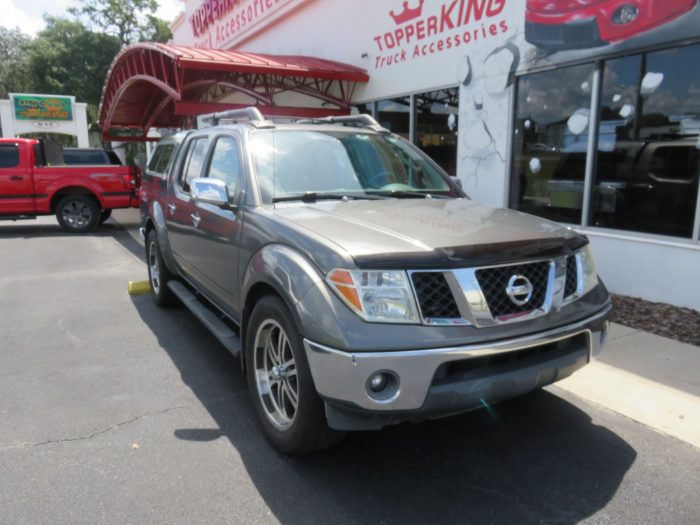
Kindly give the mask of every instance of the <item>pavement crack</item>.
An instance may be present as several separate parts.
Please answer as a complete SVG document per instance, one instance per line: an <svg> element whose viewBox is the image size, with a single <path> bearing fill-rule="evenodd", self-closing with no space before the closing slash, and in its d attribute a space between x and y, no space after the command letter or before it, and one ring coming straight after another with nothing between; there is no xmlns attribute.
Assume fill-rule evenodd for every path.
<svg viewBox="0 0 700 525"><path fill-rule="evenodd" d="M157 416L177 410L189 407L191 405L182 405L164 409L159 411L139 415L86 435L74 437L56 439L35 443L23 443L12 445L0 446L0 451L12 449L28 449L51 445L90 440L94 438L135 422L144 418Z"/></svg>
<svg viewBox="0 0 700 525"><path fill-rule="evenodd" d="M135 422L144 418L158 416L173 411L191 407L196 403L187 404L168 408L158 411L139 415L86 435L58 439L48 440L36 443L21 443L9 445L0 445L0 452L13 449L30 449L50 445L74 442L85 441L89 440ZM207 405L230 401L248 392L245 388L226 395L201 399L200 403L206 407Z"/></svg>

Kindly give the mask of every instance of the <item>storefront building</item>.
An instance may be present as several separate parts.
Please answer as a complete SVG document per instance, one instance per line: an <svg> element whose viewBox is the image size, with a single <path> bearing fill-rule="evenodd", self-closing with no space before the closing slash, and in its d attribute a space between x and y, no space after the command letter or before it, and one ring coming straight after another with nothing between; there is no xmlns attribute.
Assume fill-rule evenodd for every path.
<svg viewBox="0 0 700 525"><path fill-rule="evenodd" d="M280 55L299 55L341 62L366 70L370 80L356 85L351 97L354 111L371 113L384 126L414 142L463 183L466 192L476 201L516 209L562 222L590 236L600 273L613 292L700 309L700 197L698 193L700 146L700 9L697 0L234 0L185 0L185 13L172 25L174 45ZM308 99L297 93L274 102L288 106L324 105L320 98ZM257 101L241 91L224 93L217 102L243 104Z"/></svg>

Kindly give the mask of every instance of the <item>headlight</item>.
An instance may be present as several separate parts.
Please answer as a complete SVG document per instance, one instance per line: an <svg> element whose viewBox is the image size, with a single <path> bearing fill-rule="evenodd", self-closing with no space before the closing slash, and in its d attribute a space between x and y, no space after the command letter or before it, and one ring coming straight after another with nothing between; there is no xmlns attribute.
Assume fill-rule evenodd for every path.
<svg viewBox="0 0 700 525"><path fill-rule="evenodd" d="M578 269L583 278L579 280L579 286L583 289L579 290L580 295L584 295L593 289L598 283L598 279L594 261L592 255L589 244L579 252L578 257L579 261L580 261Z"/></svg>
<svg viewBox="0 0 700 525"><path fill-rule="evenodd" d="M341 269L335 269L328 274L327 282L330 286L348 306L364 319L370 322L419 323L415 301L406 273L402 271L352 271Z"/></svg>
<svg viewBox="0 0 700 525"><path fill-rule="evenodd" d="M613 15L612 20L614 24L621 25L627 24L633 22L637 17L639 13L639 9L635 6L630 4L626 4L619 8Z"/></svg>

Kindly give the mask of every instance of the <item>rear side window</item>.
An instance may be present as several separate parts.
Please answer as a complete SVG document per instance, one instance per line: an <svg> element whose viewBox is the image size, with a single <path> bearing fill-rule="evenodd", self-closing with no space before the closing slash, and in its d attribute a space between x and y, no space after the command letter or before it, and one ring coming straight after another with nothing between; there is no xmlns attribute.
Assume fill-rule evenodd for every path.
<svg viewBox="0 0 700 525"><path fill-rule="evenodd" d="M193 179L201 176L202 168L205 156L207 141L206 137L200 137L192 140L189 145L180 178L180 184L184 192L190 192L190 184Z"/></svg>
<svg viewBox="0 0 700 525"><path fill-rule="evenodd" d="M174 144L164 144L158 146L155 151L148 165L148 171L158 175L163 176L174 151Z"/></svg>
<svg viewBox="0 0 700 525"><path fill-rule="evenodd" d="M19 165L19 147L15 144L0 144L0 168L9 168L14 167Z"/></svg>

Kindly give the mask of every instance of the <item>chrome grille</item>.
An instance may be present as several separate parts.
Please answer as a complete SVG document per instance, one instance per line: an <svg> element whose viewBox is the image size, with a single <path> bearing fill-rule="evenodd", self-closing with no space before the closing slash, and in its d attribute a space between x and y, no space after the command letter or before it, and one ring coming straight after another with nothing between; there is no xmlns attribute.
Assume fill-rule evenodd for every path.
<svg viewBox="0 0 700 525"><path fill-rule="evenodd" d="M475 274L493 318L497 319L505 316L529 312L543 307L546 298L550 266L550 261L531 262L517 265L477 269ZM529 300L522 305L515 304L506 292L510 278L515 275L523 275L529 280L533 287L533 291Z"/></svg>
<svg viewBox="0 0 700 525"><path fill-rule="evenodd" d="M460 312L453 295L443 273L441 272L413 272L411 276L413 284L417 297L423 319L457 319L461 318Z"/></svg>
<svg viewBox="0 0 700 525"><path fill-rule="evenodd" d="M566 262L566 279L565 284L564 297L567 298L576 293L578 286L578 272L576 256L572 255L567 257Z"/></svg>

